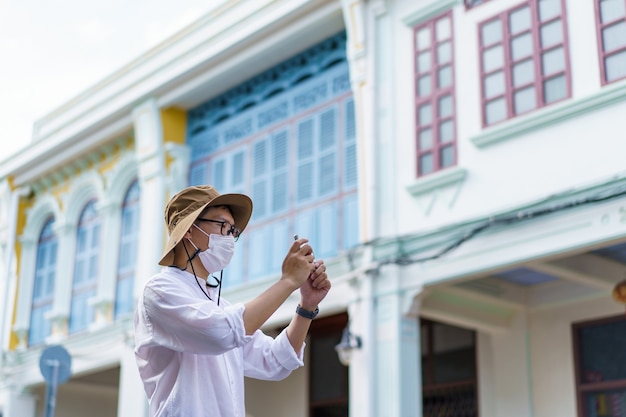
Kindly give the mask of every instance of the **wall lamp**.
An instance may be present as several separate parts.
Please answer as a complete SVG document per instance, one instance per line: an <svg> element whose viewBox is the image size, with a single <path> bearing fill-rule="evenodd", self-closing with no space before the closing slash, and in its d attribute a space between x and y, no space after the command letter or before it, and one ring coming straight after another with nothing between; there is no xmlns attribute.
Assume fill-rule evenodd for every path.
<svg viewBox="0 0 626 417"><path fill-rule="evenodd" d="M353 334L349 331L349 326L346 326L343 331L341 340L335 347L340 363L345 366L349 366L352 357L352 353L354 349L360 349L362 345L361 337Z"/></svg>

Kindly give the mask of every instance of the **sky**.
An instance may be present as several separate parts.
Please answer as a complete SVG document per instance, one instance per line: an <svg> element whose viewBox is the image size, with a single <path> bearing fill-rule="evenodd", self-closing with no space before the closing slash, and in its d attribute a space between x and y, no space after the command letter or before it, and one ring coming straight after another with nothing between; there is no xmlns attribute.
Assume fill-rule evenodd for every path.
<svg viewBox="0 0 626 417"><path fill-rule="evenodd" d="M203 15L210 9L211 0L108 0L104 1L74 0L0 0L0 162L29 145L32 139L32 130L34 122L123 66Z"/></svg>

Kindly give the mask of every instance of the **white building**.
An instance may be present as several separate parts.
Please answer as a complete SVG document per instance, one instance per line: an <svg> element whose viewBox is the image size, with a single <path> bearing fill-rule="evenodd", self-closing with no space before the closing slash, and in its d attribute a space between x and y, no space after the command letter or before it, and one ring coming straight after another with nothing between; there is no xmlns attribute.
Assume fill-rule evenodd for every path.
<svg viewBox="0 0 626 417"><path fill-rule="evenodd" d="M305 365L279 384L247 380L246 404L250 416L324 416L393 417L400 416L565 417L626 416L626 316L612 293L626 276L626 116L626 0L297 0L217 1L207 15L36 123L32 146L0 164L0 294L2 301L0 407L1 417L44 416L45 387L38 360L45 346L62 344L72 356L72 378L58 388L58 416L145 416L145 396L137 374L132 349L132 310L138 293L154 270L166 237L161 213L169 196L187 184L212 183L222 192L247 192L255 202L254 218L238 243L236 258L224 273L224 296L232 301L247 300L274 282L292 233L310 237L318 257L326 259L334 286L311 330ZM361 340L344 367L334 349L345 328ZM298 298L294 298L273 316L265 330L275 332L289 321Z"/></svg>

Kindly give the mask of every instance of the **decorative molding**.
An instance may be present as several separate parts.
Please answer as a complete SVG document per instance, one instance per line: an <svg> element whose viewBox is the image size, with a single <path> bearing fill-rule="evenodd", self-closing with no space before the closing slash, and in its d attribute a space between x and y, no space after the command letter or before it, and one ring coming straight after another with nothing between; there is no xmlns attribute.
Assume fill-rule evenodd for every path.
<svg viewBox="0 0 626 417"><path fill-rule="evenodd" d="M428 6L421 8L417 11L401 19L404 24L410 27L415 26L440 14L464 2L461 0L433 0Z"/></svg>
<svg viewBox="0 0 626 417"><path fill-rule="evenodd" d="M440 188L456 185L464 181L468 173L467 169L460 167L455 167L446 169L416 180L415 182L407 186L406 188L415 198Z"/></svg>
<svg viewBox="0 0 626 417"><path fill-rule="evenodd" d="M341 32L294 56L208 101L189 110L187 114L187 143L192 149L192 162L197 161L209 155L215 150L233 143L259 131L269 129L277 124L330 99L344 94L350 90L349 68L346 55L346 34Z"/></svg>
<svg viewBox="0 0 626 417"><path fill-rule="evenodd" d="M570 100L563 104L551 106L549 109L541 109L536 111L529 115L518 117L502 124L487 129L483 132L469 139L478 147L482 148L520 136L548 126L564 122L572 118L587 114L597 110L626 100L626 83L621 83L620 85L603 88L602 91L578 100Z"/></svg>

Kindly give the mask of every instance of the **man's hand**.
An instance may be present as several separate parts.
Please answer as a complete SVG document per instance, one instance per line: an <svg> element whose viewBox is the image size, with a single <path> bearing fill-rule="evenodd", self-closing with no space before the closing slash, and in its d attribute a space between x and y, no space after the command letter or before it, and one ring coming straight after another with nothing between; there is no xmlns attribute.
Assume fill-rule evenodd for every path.
<svg viewBox="0 0 626 417"><path fill-rule="evenodd" d="M322 260L316 260L313 265L314 269L310 274L305 283L300 287L301 297L301 302L300 304L303 309L310 311L314 311L315 309L328 293L331 287L331 283L326 272L326 266Z"/></svg>
<svg viewBox="0 0 626 417"><path fill-rule="evenodd" d="M299 288L306 282L308 277L311 276L315 268L314 261L314 255L311 246L307 244L308 239L304 238L300 238L293 242L282 264L282 280L286 280L295 289Z"/></svg>

